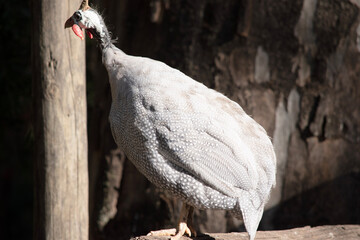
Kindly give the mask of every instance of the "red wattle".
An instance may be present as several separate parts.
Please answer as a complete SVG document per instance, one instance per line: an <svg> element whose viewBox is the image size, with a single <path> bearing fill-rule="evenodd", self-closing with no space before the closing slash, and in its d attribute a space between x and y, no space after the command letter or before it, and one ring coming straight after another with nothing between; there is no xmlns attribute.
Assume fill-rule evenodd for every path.
<svg viewBox="0 0 360 240"><path fill-rule="evenodd" d="M83 31L82 30L77 24L73 24L72 29L75 34L82 40L84 39Z"/></svg>
<svg viewBox="0 0 360 240"><path fill-rule="evenodd" d="M93 39L93 36L91 32L87 30L86 31L86 32L90 39Z"/></svg>

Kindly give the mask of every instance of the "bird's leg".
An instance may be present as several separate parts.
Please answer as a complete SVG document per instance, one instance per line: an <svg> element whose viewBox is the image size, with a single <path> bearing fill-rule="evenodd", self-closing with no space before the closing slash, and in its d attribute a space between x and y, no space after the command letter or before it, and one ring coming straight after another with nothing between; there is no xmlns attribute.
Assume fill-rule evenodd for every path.
<svg viewBox="0 0 360 240"><path fill-rule="evenodd" d="M181 238L185 233L191 237L191 230L188 226L187 224L189 223L188 220L190 220L191 225L192 223L192 216L194 208L191 206L185 203L183 203L182 208L180 214L179 222L178 226L178 230L175 236L171 237L171 240L177 240Z"/></svg>
<svg viewBox="0 0 360 240"><path fill-rule="evenodd" d="M190 236L192 231L196 236L196 233L192 227L192 216L194 208L191 206L185 203L183 203L180 214L179 222L177 232L175 228L155 231L152 231L146 235L151 236L172 236L170 240L179 240L185 233Z"/></svg>
<svg viewBox="0 0 360 240"><path fill-rule="evenodd" d="M190 206L188 213L187 225L194 237L196 237L197 234L193 226L193 217L194 207Z"/></svg>

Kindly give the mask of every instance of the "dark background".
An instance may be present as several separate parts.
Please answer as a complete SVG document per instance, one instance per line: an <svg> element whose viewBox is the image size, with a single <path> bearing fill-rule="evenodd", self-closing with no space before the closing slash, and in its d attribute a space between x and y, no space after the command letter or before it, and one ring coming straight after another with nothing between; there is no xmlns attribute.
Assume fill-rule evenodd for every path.
<svg viewBox="0 0 360 240"><path fill-rule="evenodd" d="M0 123L0 226L0 238L5 239L24 239L31 238L32 234L32 221L33 187L32 182L33 142L31 118L31 64L30 49L31 19L29 5L28 1L14 0L16 1L0 1L0 37L1 41L0 48L1 58L0 83L1 81L0 94L0 110L1 114Z"/></svg>

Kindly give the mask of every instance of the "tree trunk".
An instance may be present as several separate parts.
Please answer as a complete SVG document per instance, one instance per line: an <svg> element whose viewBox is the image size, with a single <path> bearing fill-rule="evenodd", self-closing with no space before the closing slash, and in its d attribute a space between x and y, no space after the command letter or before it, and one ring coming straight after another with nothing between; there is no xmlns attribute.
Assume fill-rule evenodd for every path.
<svg viewBox="0 0 360 240"><path fill-rule="evenodd" d="M223 93L241 105L245 111L264 127L272 138L276 151L278 162L277 185L272 194L259 229L284 228L307 225L360 223L360 181L360 147L360 109L357 105L360 101L360 54L360 30L359 0L325 0L263 1L256 0L202 1L175 1L169 0L133 1L118 1L102 1L108 21L118 39L117 46L129 54L151 57L178 69L197 80ZM178 202L156 189L134 170L132 165L126 160L123 169L122 178L110 179L106 175L110 168L103 160L112 147L97 147L99 154L92 160L105 167L93 168L97 175L97 185L105 188L90 186L103 200L116 185L117 195L112 195L113 201L94 202L98 209L113 210L94 213L94 219L106 219L101 225L99 235L93 235L94 239L100 236L110 239L123 239L145 233L150 230L175 226L178 212ZM196 229L205 232L238 231L242 222L221 211L196 211L194 221ZM102 91L97 96L97 102L103 102L93 109L93 113L106 112L110 104L108 83L104 81L108 74L101 75L90 69L91 75ZM99 122L104 123L108 116L103 114L99 119L93 119L92 131L98 131ZM101 65L100 56L89 58L94 67ZM110 132L101 132L101 136L111 138Z"/></svg>
<svg viewBox="0 0 360 240"><path fill-rule="evenodd" d="M67 18L77 9L80 2L75 1L69 2L58 0L51 1L43 0L33 0L32 5L33 23L32 27L33 99L34 106L35 148L36 159L34 166L35 205L34 210L34 239L88 239L88 174L87 151L86 100L85 77L85 44L63 27Z"/></svg>

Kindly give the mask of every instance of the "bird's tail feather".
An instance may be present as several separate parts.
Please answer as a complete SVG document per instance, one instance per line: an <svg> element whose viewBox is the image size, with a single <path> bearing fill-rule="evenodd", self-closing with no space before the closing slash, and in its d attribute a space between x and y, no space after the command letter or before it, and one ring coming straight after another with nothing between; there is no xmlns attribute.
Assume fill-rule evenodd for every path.
<svg viewBox="0 0 360 240"><path fill-rule="evenodd" d="M249 240L254 240L256 233L258 227L263 214L263 206L257 207L254 206L253 202L250 198L246 197L242 197L244 198L238 199L238 203L240 206L245 227L249 235Z"/></svg>

